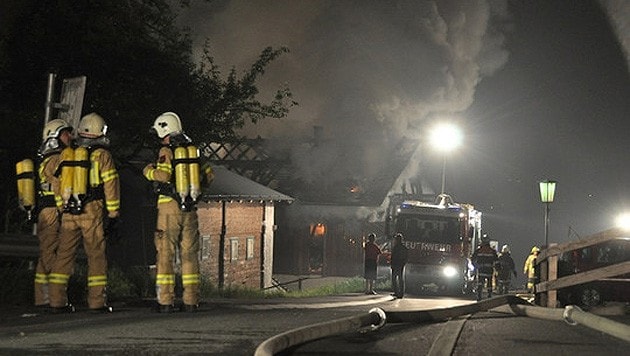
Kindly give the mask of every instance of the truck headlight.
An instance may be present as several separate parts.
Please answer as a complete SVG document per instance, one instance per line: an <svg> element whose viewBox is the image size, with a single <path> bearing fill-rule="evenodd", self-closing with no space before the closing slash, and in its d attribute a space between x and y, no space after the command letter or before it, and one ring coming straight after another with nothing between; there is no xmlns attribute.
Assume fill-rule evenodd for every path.
<svg viewBox="0 0 630 356"><path fill-rule="evenodd" d="M458 271L455 267L451 266L445 266L443 269L443 273L446 277L450 278L454 277L458 275Z"/></svg>

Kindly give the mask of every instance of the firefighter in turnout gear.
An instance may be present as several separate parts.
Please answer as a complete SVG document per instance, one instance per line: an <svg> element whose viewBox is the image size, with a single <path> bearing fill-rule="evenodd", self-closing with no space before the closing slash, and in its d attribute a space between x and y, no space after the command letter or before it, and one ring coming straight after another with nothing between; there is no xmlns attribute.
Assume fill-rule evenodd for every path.
<svg viewBox="0 0 630 356"><path fill-rule="evenodd" d="M155 119L152 130L161 141L157 162L146 166L143 171L146 178L153 182L155 190L158 195L158 210L157 223L154 240L157 253L156 260L157 267L156 290L159 312L167 313L175 311L175 264L177 252L180 256L183 293L183 303L182 310L191 312L198 309L200 276L199 267L199 241L198 218L195 205L201 193L202 175L208 184L213 180L213 173L209 165L202 167L200 164L198 151L189 137L184 134L179 116L172 112L166 112Z"/></svg>
<svg viewBox="0 0 630 356"><path fill-rule="evenodd" d="M35 271L34 284L34 304L38 307L49 307L48 280L55 260L58 243L58 233L60 222L61 198L59 194L59 180L54 174L59 164L61 151L70 145L72 138L72 127L63 119L54 119L45 124L43 131L43 141L38 153L40 160L35 174L31 160L24 160L18 164L18 177L19 181L30 175L31 179L18 183L18 191L21 198L20 203L25 210L34 208L37 217L36 228L39 244L39 255ZM30 188L25 187L24 184L29 184ZM37 191L37 198L34 197Z"/></svg>
<svg viewBox="0 0 630 356"><path fill-rule="evenodd" d="M62 152L62 162L60 163L61 193L64 209L61 221L57 258L50 276L50 306L54 312L70 312L74 310L67 297L68 282L73 271L78 245L82 238L88 264L87 277L88 296L87 300L90 311L96 313L105 313L113 311L107 304L106 291L107 281L106 232L107 226L115 225L119 215L120 203L120 185L118 173L109 149L109 140L106 136L107 128L105 120L98 114L92 113L82 117L77 130L77 149Z"/></svg>
<svg viewBox="0 0 630 356"><path fill-rule="evenodd" d="M472 262L475 268L477 279L477 300L481 300L483 292L484 284L487 290L488 298L492 298L492 278L494 271L494 265L498 258L496 251L491 247L488 236L484 234L480 245L473 254L472 258Z"/></svg>
<svg viewBox="0 0 630 356"><path fill-rule="evenodd" d="M534 293L534 289L536 281L535 267L538 254L540 250L537 246L533 246L530 253L525 262L523 270L524 273L527 277L527 288L529 293Z"/></svg>

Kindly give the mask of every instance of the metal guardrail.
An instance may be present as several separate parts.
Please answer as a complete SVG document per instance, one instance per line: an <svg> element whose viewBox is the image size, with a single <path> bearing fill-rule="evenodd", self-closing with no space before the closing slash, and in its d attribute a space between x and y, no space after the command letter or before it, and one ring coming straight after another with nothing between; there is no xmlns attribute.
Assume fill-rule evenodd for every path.
<svg viewBox="0 0 630 356"><path fill-rule="evenodd" d="M36 260L39 256L39 241L36 235L26 234L0 234L0 259L21 260ZM77 247L77 258L82 259L87 258L84 251L82 244Z"/></svg>
<svg viewBox="0 0 630 356"><path fill-rule="evenodd" d="M289 289L285 287L287 286L296 283L298 284L298 290L302 292L302 281L309 279L311 277L301 277L297 279L284 282L280 283L277 279L273 278L272 279L272 286L264 288L266 289L264 290L278 288L286 292L290 290Z"/></svg>
<svg viewBox="0 0 630 356"><path fill-rule="evenodd" d="M39 242L36 235L18 234L0 234L0 257L21 258L38 258L39 254Z"/></svg>

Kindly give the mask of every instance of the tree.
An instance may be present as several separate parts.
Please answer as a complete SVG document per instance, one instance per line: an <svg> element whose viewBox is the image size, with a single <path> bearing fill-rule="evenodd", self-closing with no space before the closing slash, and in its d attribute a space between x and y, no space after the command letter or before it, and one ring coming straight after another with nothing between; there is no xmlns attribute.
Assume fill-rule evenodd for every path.
<svg viewBox="0 0 630 356"><path fill-rule="evenodd" d="M114 154L123 160L134 155L149 138L148 130L154 118L164 111L175 111L183 118L186 131L197 141L225 140L236 137L236 131L248 120L255 122L267 118L285 117L290 107L294 105L289 88L281 87L272 102L264 103L257 100L258 91L256 83L269 63L289 50L265 48L256 62L240 77L234 68L224 77L215 64L208 44L200 63L194 63L189 30L175 26L176 13L169 0L101 0L97 1L55 0L27 0L10 4L0 32L3 36L0 44L0 129L4 133L0 148L8 171L12 171L16 161L26 156L33 156L41 140L40 134L43 122L47 75L52 69L63 79L83 75L88 77L83 113L98 112L107 120ZM10 177L2 184L3 190L15 185ZM180 1L183 7L188 1ZM1 200L8 201L5 194Z"/></svg>
<svg viewBox="0 0 630 356"><path fill-rule="evenodd" d="M190 37L188 31L177 28L174 23L176 15L166 0L134 0L122 2L115 0L87 1L59 0L37 0L24 3L2 49L7 59L0 70L0 91L9 102L3 104L3 116L7 116L7 125L19 122L29 131L41 127L47 72L52 69L64 77L83 75L88 77L84 113L95 111L106 117L119 147L138 142L137 137L146 132L152 118L164 111L176 111L185 119L188 126L195 125L195 133L203 132L203 140L235 137L235 129L242 127L246 120L257 121L267 117L278 118L286 115L290 106L294 105L289 88L281 88L272 102L263 104L256 99L258 92L256 81L264 72L267 65L288 49L265 48L256 62L239 78L234 68L223 80L207 45L201 63L193 63ZM39 137L27 140L31 147L37 146Z"/></svg>
<svg viewBox="0 0 630 356"><path fill-rule="evenodd" d="M234 128L242 128L247 119L254 123L266 118L283 118L288 114L289 108L297 103L291 100L292 94L286 86L277 91L274 100L270 103L264 104L255 99L258 92L256 81L265 71L266 66L283 53L288 52L287 48L283 47L276 50L270 47L264 49L258 59L240 79L235 69L231 70L226 80L221 80L221 74L215 65L209 50L209 46L207 43L204 48L204 55L201 65L195 70L195 75L199 82L196 101L200 103L212 103L212 105L202 105L196 106L197 110L191 116L202 120L194 126L204 129L197 134L202 138L210 138L215 141L235 138Z"/></svg>

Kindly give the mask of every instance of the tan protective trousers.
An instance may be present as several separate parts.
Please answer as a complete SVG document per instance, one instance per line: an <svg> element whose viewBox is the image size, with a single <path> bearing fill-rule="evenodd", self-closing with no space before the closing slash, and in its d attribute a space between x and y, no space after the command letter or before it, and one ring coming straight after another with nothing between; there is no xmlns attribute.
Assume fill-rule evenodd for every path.
<svg viewBox="0 0 630 356"><path fill-rule="evenodd" d="M536 257L535 255L530 254L526 260L524 267L524 273L528 276L527 285L528 292L533 293L536 281L536 275L535 271Z"/></svg>
<svg viewBox="0 0 630 356"><path fill-rule="evenodd" d="M199 241L198 218L196 211L186 212L181 211L176 201L158 203L158 210L157 223L154 241L157 253L156 260L157 267L156 282L156 291L158 303L162 305L174 305L175 293L175 274L176 254L178 249L181 259L181 271L183 291L182 301L187 305L197 305L199 301L199 286L200 282L199 265Z"/></svg>
<svg viewBox="0 0 630 356"><path fill-rule="evenodd" d="M63 307L68 303L67 292L68 281L73 272L77 248L82 238L88 264L87 279L88 294L87 301L90 309L96 309L104 307L106 303L107 268L106 247L103 226L104 209L103 211L103 201L98 200L87 203L82 214L76 216L65 212L62 216L56 260L49 279L50 303L51 307Z"/></svg>
<svg viewBox="0 0 630 356"><path fill-rule="evenodd" d="M58 244L58 231L60 223L60 215L55 207L46 207L41 210L38 215L37 228L37 234L39 242L39 257L35 271L34 282L34 304L38 306L49 304L48 281L50 272L52 270L56 255L56 251Z"/></svg>
<svg viewBox="0 0 630 356"><path fill-rule="evenodd" d="M527 288L530 293L533 293L536 281L536 278L534 269L533 268L528 271L528 273Z"/></svg>

